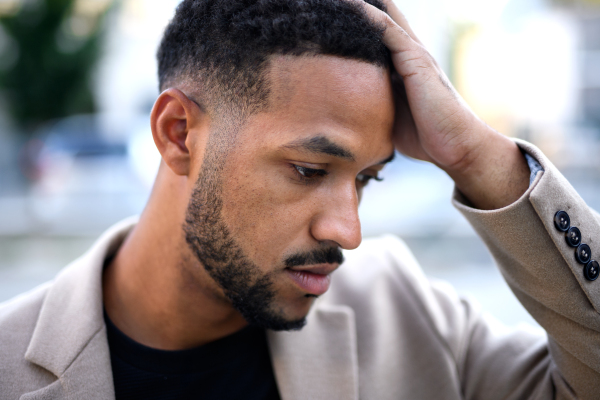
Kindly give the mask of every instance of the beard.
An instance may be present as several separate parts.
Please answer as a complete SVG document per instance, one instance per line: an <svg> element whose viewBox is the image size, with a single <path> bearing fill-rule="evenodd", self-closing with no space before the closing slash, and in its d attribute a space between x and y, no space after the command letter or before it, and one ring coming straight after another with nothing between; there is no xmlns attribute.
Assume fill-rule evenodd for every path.
<svg viewBox="0 0 600 400"><path fill-rule="evenodd" d="M193 253L209 275L221 288L231 304L249 324L266 329L277 330L300 330L306 323L306 317L295 319L284 318L283 311L275 306L276 293L272 279L272 273L265 273L247 256L231 234L222 216L223 202L222 198L221 179L225 157L209 147L200 174L194 188L186 213L186 220L184 226L185 239ZM339 247L328 247L291 255L282 261L282 268L323 263L337 263L341 265L344 259ZM305 297L317 297L312 294Z"/></svg>

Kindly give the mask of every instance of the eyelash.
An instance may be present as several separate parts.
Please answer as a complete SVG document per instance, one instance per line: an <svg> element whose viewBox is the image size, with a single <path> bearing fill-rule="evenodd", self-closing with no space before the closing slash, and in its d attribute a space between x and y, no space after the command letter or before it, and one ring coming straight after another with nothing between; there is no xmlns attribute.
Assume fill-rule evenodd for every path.
<svg viewBox="0 0 600 400"><path fill-rule="evenodd" d="M300 166L293 164L291 164L297 176L303 183L308 184L315 183L318 179L328 175L328 171L321 169L314 169ZM305 176L310 175L312 176Z"/></svg>
<svg viewBox="0 0 600 400"><path fill-rule="evenodd" d="M369 183L369 181L373 180L377 182L381 182L384 179L378 176L375 176L363 174L359 174L356 179L360 182L365 186ZM363 177L362 179L358 178L362 176Z"/></svg>
<svg viewBox="0 0 600 400"><path fill-rule="evenodd" d="M328 175L327 171L323 169L314 169L291 164L298 177L303 183L308 184L315 183L318 179ZM365 187L369 181L374 180L378 182L384 181L382 177L363 174L358 174L356 180L359 181ZM305 176L310 175L312 176Z"/></svg>

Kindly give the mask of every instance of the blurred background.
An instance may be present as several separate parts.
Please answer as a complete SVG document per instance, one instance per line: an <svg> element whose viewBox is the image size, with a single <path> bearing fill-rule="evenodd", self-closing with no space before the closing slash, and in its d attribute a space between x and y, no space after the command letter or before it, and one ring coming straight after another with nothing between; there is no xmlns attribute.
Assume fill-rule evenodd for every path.
<svg viewBox="0 0 600 400"><path fill-rule="evenodd" d="M0 302L52 278L62 268L84 252L104 229L123 218L142 212L160 161L149 128L149 112L158 94L155 53L163 30L179 2L175 0L0 0ZM446 71L454 85L479 116L501 132L533 142L546 153L593 208L600 208L600 0L396 0L419 36ZM428 164L400 157L384 171L384 182L368 186L361 208L364 237L394 232L408 242L429 276L450 281L461 294L475 299L487 310L507 324L534 323L510 292L478 237L450 203L453 184L445 174Z"/></svg>

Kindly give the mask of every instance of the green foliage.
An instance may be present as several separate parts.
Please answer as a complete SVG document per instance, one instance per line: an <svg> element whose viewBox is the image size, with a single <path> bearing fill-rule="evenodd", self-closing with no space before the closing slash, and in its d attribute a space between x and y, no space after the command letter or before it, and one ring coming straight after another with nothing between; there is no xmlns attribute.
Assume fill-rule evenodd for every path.
<svg viewBox="0 0 600 400"><path fill-rule="evenodd" d="M98 28L106 12L102 11L96 15L77 14L74 0L39 0L21 2L16 12L11 15L0 15L0 24L4 32L4 54L0 55L5 61L0 63L0 90L7 100L10 110L10 114L24 132L30 132L39 124L45 121L74 114L94 112L95 108L91 85L91 72L100 55L101 34Z"/></svg>

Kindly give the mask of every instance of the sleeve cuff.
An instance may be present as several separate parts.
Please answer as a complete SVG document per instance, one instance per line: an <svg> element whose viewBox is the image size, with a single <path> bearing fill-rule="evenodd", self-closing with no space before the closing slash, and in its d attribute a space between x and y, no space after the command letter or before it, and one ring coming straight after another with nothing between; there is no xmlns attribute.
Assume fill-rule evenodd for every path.
<svg viewBox="0 0 600 400"><path fill-rule="evenodd" d="M543 168L538 161L529 154L523 151L522 152L523 154L526 159L528 165L530 169L530 187L533 183L538 173L539 172L543 172L544 170Z"/></svg>

